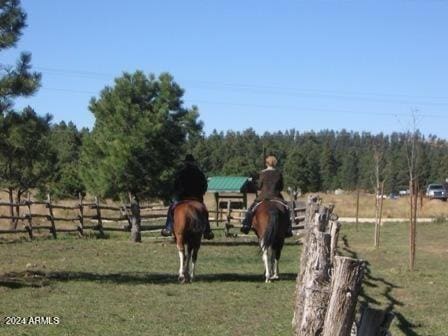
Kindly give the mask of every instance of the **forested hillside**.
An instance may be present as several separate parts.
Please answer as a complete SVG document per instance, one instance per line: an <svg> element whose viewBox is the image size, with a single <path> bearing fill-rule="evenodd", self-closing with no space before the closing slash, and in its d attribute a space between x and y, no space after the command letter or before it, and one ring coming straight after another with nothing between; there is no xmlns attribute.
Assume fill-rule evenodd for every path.
<svg viewBox="0 0 448 336"><path fill-rule="evenodd" d="M215 132L197 141L190 147L208 175L241 175L254 176L262 167L263 150L278 156L280 168L284 170L286 186L300 188L303 192L332 190L339 188L350 190L358 188L373 190L376 180L375 171L378 166L380 180L385 180L385 192L396 192L400 188L409 184L409 156L412 145L412 133L376 134L327 130L301 133L295 130L258 135L251 128L241 132ZM425 137L415 132L415 143L416 168L419 184L423 186L428 183L438 181L443 182L448 176L448 142L433 136Z"/></svg>

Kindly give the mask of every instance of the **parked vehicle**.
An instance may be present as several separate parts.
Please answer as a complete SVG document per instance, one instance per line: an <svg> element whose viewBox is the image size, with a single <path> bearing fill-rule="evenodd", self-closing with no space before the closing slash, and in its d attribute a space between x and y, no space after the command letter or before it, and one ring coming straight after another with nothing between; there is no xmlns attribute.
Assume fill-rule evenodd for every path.
<svg viewBox="0 0 448 336"><path fill-rule="evenodd" d="M440 199L444 201L447 201L448 195L447 196L447 191L444 186L445 185L433 183L435 184L429 184L426 191L426 196L431 199Z"/></svg>

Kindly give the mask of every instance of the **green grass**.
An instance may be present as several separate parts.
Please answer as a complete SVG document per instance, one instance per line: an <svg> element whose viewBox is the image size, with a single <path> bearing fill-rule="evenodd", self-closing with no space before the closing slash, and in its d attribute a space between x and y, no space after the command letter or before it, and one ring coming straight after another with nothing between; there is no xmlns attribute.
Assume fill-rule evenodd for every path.
<svg viewBox="0 0 448 336"><path fill-rule="evenodd" d="M81 239L61 234L58 240L40 238L34 241L18 240L11 242L0 240L0 279L1 315L0 335L247 335L291 335L293 299L300 247L291 243L285 247L279 267L284 279L271 284L264 284L262 274L263 268L257 246L237 243L224 244L216 242L203 245L199 254L197 278L193 284L181 285L177 283L178 256L174 245L166 242L155 242L145 236L141 244L129 243L127 234L114 234L108 239ZM419 225L416 272L410 273L407 269L407 230L405 224L386 224L382 232L382 247L378 250L372 249L373 227L362 224L357 232L352 224L344 227L341 234L346 244L340 241L341 252L368 260L369 266L361 299L385 308L390 307L396 314L392 329L394 335L448 335L448 294L446 289L448 245L445 238L448 234L447 223ZM57 316L62 320L59 325L43 326L5 326L2 318L9 315L22 316Z"/></svg>

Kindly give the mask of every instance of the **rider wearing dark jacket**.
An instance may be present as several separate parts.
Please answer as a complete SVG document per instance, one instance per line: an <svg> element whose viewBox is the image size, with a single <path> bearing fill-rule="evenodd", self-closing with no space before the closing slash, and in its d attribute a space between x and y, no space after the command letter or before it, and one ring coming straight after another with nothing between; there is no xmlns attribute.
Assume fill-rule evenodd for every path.
<svg viewBox="0 0 448 336"><path fill-rule="evenodd" d="M172 234L173 224L173 214L175 206L179 201L188 200L195 200L203 202L203 197L207 190L208 183L206 177L196 164L194 157L189 153L185 158L184 165L177 173L174 184L174 196L175 200L168 210L167 219L165 227L160 233L164 236L169 236ZM204 239L213 239L214 235L210 228L210 224L208 220L208 212L207 217L206 226L204 232Z"/></svg>
<svg viewBox="0 0 448 336"><path fill-rule="evenodd" d="M260 172L259 177L258 185L258 189L260 192L252 204L247 211L245 217L243 221L243 226L240 231L246 234L250 232L252 221L253 211L256 204L264 200L278 200L284 202L284 199L281 193L284 187L283 180L283 176L281 172L275 168L277 164L277 160L276 157L271 155L267 157L265 161L267 168ZM288 230L286 235L288 237L292 236L292 231L291 222L289 222Z"/></svg>

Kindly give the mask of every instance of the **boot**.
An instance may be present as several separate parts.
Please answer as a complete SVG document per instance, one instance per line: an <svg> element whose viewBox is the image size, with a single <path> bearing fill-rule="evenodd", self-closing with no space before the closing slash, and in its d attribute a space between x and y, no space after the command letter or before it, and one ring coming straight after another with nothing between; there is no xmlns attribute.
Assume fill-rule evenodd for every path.
<svg viewBox="0 0 448 336"><path fill-rule="evenodd" d="M252 219L252 213L251 209L248 209L243 220L242 225L243 225L240 230L242 233L247 234L250 232Z"/></svg>
<svg viewBox="0 0 448 336"><path fill-rule="evenodd" d="M285 234L285 237L288 238L293 236L292 227L290 223Z"/></svg>
<svg viewBox="0 0 448 336"><path fill-rule="evenodd" d="M207 217L205 228L203 234L203 238L207 240L211 240L214 239L214 234L211 230L210 225L210 223Z"/></svg>
<svg viewBox="0 0 448 336"><path fill-rule="evenodd" d="M175 203L173 203L168 209L167 217L165 226L166 227L161 230L161 235L165 237L168 237L172 235L173 225L174 218L173 217L173 211Z"/></svg>

